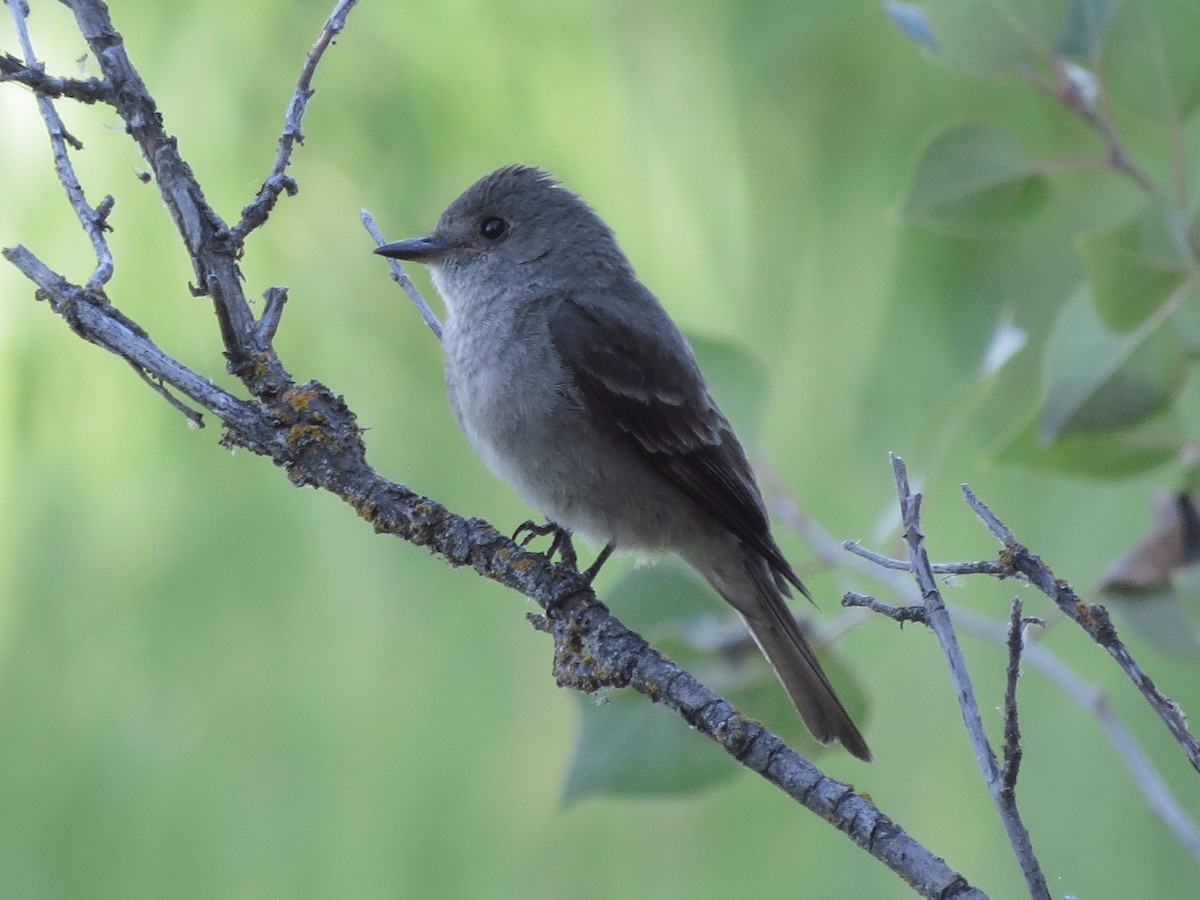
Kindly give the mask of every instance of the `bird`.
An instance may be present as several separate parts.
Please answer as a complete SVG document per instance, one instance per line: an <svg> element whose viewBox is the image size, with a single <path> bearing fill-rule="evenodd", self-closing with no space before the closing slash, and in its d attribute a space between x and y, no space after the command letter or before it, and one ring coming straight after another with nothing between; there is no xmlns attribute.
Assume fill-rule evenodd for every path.
<svg viewBox="0 0 1200 900"><path fill-rule="evenodd" d="M854 756L869 763L872 751L833 688L785 601L795 591L812 598L772 535L765 503L743 446L713 398L691 348L656 296L640 281L609 225L582 199L541 168L516 164L497 169L471 185L445 209L433 230L424 236L380 245L375 254L425 264L447 309L442 338L446 388L451 408L467 439L489 467L555 528L605 546L585 575L590 580L614 550L652 558L672 552L684 560L740 615L814 738L823 745L838 741Z"/></svg>

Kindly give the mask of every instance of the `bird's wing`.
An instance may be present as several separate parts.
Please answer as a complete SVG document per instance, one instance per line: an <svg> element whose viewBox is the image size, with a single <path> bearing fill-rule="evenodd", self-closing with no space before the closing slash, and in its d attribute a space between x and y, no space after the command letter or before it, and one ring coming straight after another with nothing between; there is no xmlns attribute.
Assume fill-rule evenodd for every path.
<svg viewBox="0 0 1200 900"><path fill-rule="evenodd" d="M627 440L634 451L743 542L767 560L771 568L807 596L806 590L771 537L766 510L744 451L733 430L710 395L689 346L649 291L637 299L637 316L623 316L608 296L589 301L574 297L561 298L550 314L550 336L565 370L591 418Z"/></svg>

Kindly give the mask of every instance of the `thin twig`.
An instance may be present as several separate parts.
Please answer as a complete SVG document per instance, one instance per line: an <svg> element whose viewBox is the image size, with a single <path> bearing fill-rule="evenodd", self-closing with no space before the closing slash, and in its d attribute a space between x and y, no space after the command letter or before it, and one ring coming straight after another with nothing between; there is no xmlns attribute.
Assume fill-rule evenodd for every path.
<svg viewBox="0 0 1200 900"><path fill-rule="evenodd" d="M390 271L392 277L403 289L420 314L425 324L440 341L442 337L442 327L440 322L411 280L398 259L390 259ZM364 226L375 241L377 246L383 245L386 241L373 216L365 209L360 211L360 218Z"/></svg>
<svg viewBox="0 0 1200 900"><path fill-rule="evenodd" d="M1017 686L1021 671L1021 658L1024 645L1025 626L1031 621L1024 618L1021 598L1015 596L1010 616L1007 638L1008 660L1003 712L1003 730L1004 738L1003 751L1004 763L1002 769L1003 788L1011 798L1015 798L1015 793L1023 752L1022 748L1017 699Z"/></svg>
<svg viewBox="0 0 1200 900"><path fill-rule="evenodd" d="M258 418L252 406L172 358L155 345L143 329L94 292L72 284L47 266L23 245L2 250L3 256L37 286L39 298L47 300L54 311L62 317L77 335L129 362L143 379L153 379L161 384L168 384L221 419L230 428L258 431Z"/></svg>
<svg viewBox="0 0 1200 900"><path fill-rule="evenodd" d="M974 493L966 484L962 488L967 503L1004 546L1002 562L1007 569L1028 579L1031 584L1051 599L1066 616L1078 625L1113 658L1165 724L1184 752L1193 767L1200 771L1200 743L1188 727L1186 716L1177 704L1161 692L1137 662L1121 640L1105 607L1084 602L1065 580L1058 579L1044 562L1016 539L1014 535Z"/></svg>
<svg viewBox="0 0 1200 900"><path fill-rule="evenodd" d="M1051 680L1070 700L1096 719L1101 729L1142 791L1152 812L1162 820L1196 861L1200 864L1200 827L1191 819L1151 760L1141 748L1132 732L1113 708L1105 691L1089 683L1051 651L1039 642L1026 642L1022 659ZM1007 627L964 608L955 608L952 614L958 628L1001 644L1007 640Z"/></svg>
<svg viewBox="0 0 1200 900"><path fill-rule="evenodd" d="M112 197L106 197L98 210L89 204L70 160L68 144L78 150L82 150L82 144L68 133L48 94L37 92L36 97L38 107L51 141L55 170L80 223L92 244L96 259L96 266L86 285L89 290L99 290L111 279L114 269L113 258L104 235L107 225L107 218L113 204ZM27 68L40 71L42 67L38 61L26 25L28 10L23 0L6 0L10 15L15 25Z"/></svg>
<svg viewBox="0 0 1200 900"><path fill-rule="evenodd" d="M842 599L842 607L853 608L864 608L892 619L902 625L908 622L917 622L923 624L928 624L927 609L922 605L913 605L900 607L883 602L872 596L853 592L846 592Z"/></svg>
<svg viewBox="0 0 1200 900"><path fill-rule="evenodd" d="M49 76L39 68L22 63L19 59L8 54L0 54L0 82L10 81L26 85L40 95L52 98L66 98L89 104L100 102L111 103L111 86L104 80L95 78L79 79Z"/></svg>
<svg viewBox="0 0 1200 900"><path fill-rule="evenodd" d="M940 594L924 545L924 536L920 529L921 495L911 493L906 468L902 460L893 454L892 458L906 543L916 579L925 605L928 625L942 646L956 691L964 724L979 767L1024 876L1030 895L1038 900L1050 900L1050 893L1014 797L1006 792L996 757L988 740L970 677L947 610Z"/></svg>
<svg viewBox="0 0 1200 900"><path fill-rule="evenodd" d="M161 379L153 376L138 364L130 362L131 367L148 386L166 400L168 404L185 416L192 425L198 428L204 428L205 424L201 413L181 401L162 383Z"/></svg>
<svg viewBox="0 0 1200 900"><path fill-rule="evenodd" d="M241 220L234 226L231 232L234 240L240 245L249 233L266 222L279 196L284 192L293 197L298 189L297 181L286 173L295 144L304 142L301 123L309 99L313 96L312 81L317 67L326 50L344 28L349 14L358 0L339 0L307 55L285 115L284 127L279 139L272 168L255 198L242 212Z"/></svg>
<svg viewBox="0 0 1200 900"><path fill-rule="evenodd" d="M1006 573L1002 567L995 559L946 563L931 563L930 567L934 574L952 576L979 574L1002 576ZM857 541L848 540L842 543L843 549L884 568L908 572L913 572L912 562L888 557L870 550L860 545Z"/></svg>
<svg viewBox="0 0 1200 900"><path fill-rule="evenodd" d="M269 346L273 342L276 331L280 323L285 305L288 297L288 288L280 286L275 286L267 289L264 293L264 306L263 311L256 324L256 328L259 333L259 342L265 346Z"/></svg>
<svg viewBox="0 0 1200 900"><path fill-rule="evenodd" d="M1053 84L1032 70L1025 71L1026 77L1034 86L1072 111L1078 118L1095 131L1104 143L1106 160L1109 167L1133 181L1140 189L1150 194L1160 193L1158 186L1150 176L1133 160L1110 119L1101 112L1096 103L1096 98L1082 88L1079 77L1066 67L1073 64L1056 56L1051 62L1056 80Z"/></svg>

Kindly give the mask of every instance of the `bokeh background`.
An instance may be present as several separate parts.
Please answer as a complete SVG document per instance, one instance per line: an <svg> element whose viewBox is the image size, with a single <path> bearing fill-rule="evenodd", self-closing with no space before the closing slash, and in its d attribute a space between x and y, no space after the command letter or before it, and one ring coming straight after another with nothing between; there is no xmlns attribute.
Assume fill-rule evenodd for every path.
<svg viewBox="0 0 1200 900"><path fill-rule="evenodd" d="M292 291L276 346L295 377L322 379L358 412L376 468L459 511L511 528L530 513L471 453L445 407L438 347L372 253L357 213L367 206L392 238L424 232L461 188L495 166L518 160L551 168L610 221L642 276L689 332L741 342L765 364L772 381L760 447L800 503L835 536L881 545L895 520L889 449L903 455L927 496L924 523L933 557L988 558L996 546L960 500L965 480L1062 575L1084 590L1151 522L1150 492L1178 480L1173 469L1115 482L1065 478L990 461L1038 403L1039 343L1080 272L1071 236L1129 213L1135 193L1101 171L1062 173L1046 211L1020 231L962 237L923 231L898 215L915 159L928 136L948 119L983 118L1008 124L1036 154L1096 153L1091 136L1022 83L950 73L921 54L872 2L452 2L429 4L364 2L322 65L292 171L301 187L250 240L243 266L250 295L283 284ZM194 431L117 360L76 339L7 264L0 269L0 889L3 897L908 897L908 888L836 832L746 772L689 798L560 798L577 722L577 699L552 685L549 641L525 622L526 600L372 530L333 497L295 488L265 460L220 449L218 427ZM331 5L325 0L113 3L112 16L216 210L234 220L266 174L300 64ZM837 651L867 692L871 768L835 751L819 758L833 776L854 782L922 842L994 897L1022 896L1024 889L967 745L939 650L929 633L877 620L846 633ZM1195 897L1197 866L1156 818L1090 717L1034 671L1021 682L1026 758L1018 795L1055 897ZM114 194L112 300L170 352L229 386L208 301L188 295L189 266L139 155L110 109L60 103L60 113L88 150L73 157L92 200ZM58 185L31 95L0 84L0 245L25 244L76 282L91 271L90 252ZM1200 814L1195 772L1106 656L1061 622L1044 641L1112 700L1193 817ZM96 72L64 6L34 1L30 28L51 73ZM1129 642L1160 686L1190 711L1200 707L1195 660L1165 655L1130 632ZM780 536L833 623L843 590L877 590L861 577L816 566L798 536ZM1005 656L1000 646L963 638L988 723L997 731ZM1006 315L1030 333L1030 344L991 385L979 386L980 356ZM961 581L949 600L1003 621L1015 586ZM604 573L600 593L630 567L623 561ZM12 25L2 25L0 50L17 51ZM1055 616L1031 594L1027 612Z"/></svg>

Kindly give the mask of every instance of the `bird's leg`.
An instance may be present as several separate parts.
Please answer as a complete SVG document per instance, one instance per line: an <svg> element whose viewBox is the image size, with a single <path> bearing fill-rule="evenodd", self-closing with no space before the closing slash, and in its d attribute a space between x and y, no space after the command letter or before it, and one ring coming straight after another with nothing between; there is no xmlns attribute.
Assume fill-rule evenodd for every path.
<svg viewBox="0 0 1200 900"><path fill-rule="evenodd" d="M603 565L609 559L615 548L614 543L609 542L603 548L593 563L586 570L581 573L586 582L590 585Z"/></svg>
<svg viewBox="0 0 1200 900"><path fill-rule="evenodd" d="M525 548L534 538L553 535L552 543L544 555L552 560L557 553L563 563L573 568L577 568L577 555L572 544L570 532L552 521L540 524L528 519L514 531L512 539Z"/></svg>

